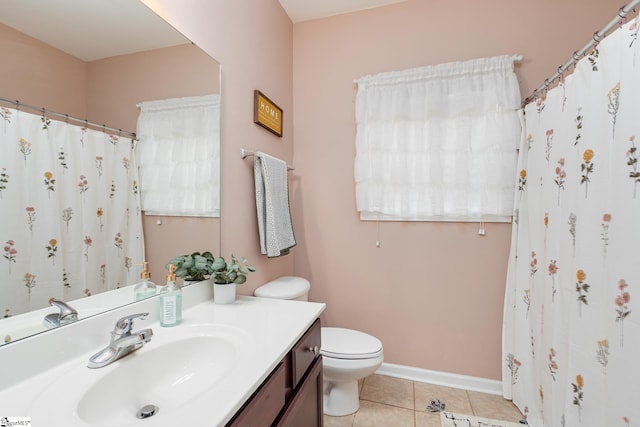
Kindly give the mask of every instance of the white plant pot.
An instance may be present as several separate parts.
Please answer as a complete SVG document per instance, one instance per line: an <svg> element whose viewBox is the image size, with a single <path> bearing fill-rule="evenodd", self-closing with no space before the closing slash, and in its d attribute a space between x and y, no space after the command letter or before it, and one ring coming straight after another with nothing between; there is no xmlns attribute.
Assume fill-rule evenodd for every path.
<svg viewBox="0 0 640 427"><path fill-rule="evenodd" d="M231 304L235 302L236 296L236 283L226 284L219 284L213 283L214 293L214 302L217 304Z"/></svg>

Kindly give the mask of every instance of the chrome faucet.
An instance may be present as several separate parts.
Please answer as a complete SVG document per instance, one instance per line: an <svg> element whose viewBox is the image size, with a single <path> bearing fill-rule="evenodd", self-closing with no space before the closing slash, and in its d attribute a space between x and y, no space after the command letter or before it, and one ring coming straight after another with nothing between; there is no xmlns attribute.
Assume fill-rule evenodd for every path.
<svg viewBox="0 0 640 427"><path fill-rule="evenodd" d="M48 328L54 328L68 323L75 322L78 318L78 312L66 303L60 300L53 298L49 298L49 304L58 308L61 311L58 313L53 313L46 315L43 321L44 325Z"/></svg>
<svg viewBox="0 0 640 427"><path fill-rule="evenodd" d="M111 337L109 345L95 354L90 358L87 366L90 368L98 368L106 366L119 359L139 349L146 343L150 341L153 334L152 329L145 329L132 333L133 324L133 320L137 318L144 319L150 313L138 313L121 318L117 321L113 331L111 333Z"/></svg>

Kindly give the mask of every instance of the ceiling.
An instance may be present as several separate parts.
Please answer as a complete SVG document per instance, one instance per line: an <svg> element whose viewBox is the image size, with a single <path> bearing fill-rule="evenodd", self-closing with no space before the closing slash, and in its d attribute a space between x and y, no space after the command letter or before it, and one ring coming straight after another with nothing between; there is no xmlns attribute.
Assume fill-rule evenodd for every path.
<svg viewBox="0 0 640 427"><path fill-rule="evenodd" d="M141 2L128 0L46 0L46 6L44 0L2 0L0 7L0 22L68 53L84 61L90 61L108 57L188 43L188 39L169 25Z"/></svg>
<svg viewBox="0 0 640 427"><path fill-rule="evenodd" d="M402 2L407 0L278 0L292 21L294 23L321 18L383 6Z"/></svg>
<svg viewBox="0 0 640 427"><path fill-rule="evenodd" d="M125 0L46 0L46 7L41 0L2 0L0 18L1 23L45 42L84 61L90 61L125 54L188 43L187 39L139 1ZM390 4L402 2L407 0L278 0L293 23L378 7Z"/></svg>

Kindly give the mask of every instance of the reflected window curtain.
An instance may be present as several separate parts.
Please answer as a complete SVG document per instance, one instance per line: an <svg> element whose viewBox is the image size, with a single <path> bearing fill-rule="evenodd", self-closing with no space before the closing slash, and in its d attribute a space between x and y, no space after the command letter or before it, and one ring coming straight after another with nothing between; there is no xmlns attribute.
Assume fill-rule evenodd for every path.
<svg viewBox="0 0 640 427"><path fill-rule="evenodd" d="M516 163L516 151L522 128L517 110L521 107L519 87L513 68L514 56L499 56L367 76L357 80L356 113L357 126L355 172L357 209L363 219L428 220L510 220L513 202L513 176Z"/></svg>
<svg viewBox="0 0 640 427"><path fill-rule="evenodd" d="M527 414L530 426L631 426L640 422L639 392L637 383L640 354L640 270L638 243L640 239L640 170L637 147L640 143L640 50L636 39L640 22L637 17L600 42L596 49L578 62L575 71L544 97L525 106L526 127L520 150L515 195L516 204L504 310L503 337L503 384L505 397L510 398Z"/></svg>
<svg viewBox="0 0 640 427"><path fill-rule="evenodd" d="M139 167L140 171L142 207L146 214L161 215L220 217L219 181L220 177L219 162L220 148L220 97L216 94L210 95L143 102L139 104L140 112L137 125Z"/></svg>
<svg viewBox="0 0 640 427"><path fill-rule="evenodd" d="M144 261L144 252L134 140L58 121L15 109L0 108L0 231L2 254L0 261L0 309L3 314L18 314L49 306L48 302L51 297L68 301L135 283L138 275L132 264Z"/></svg>

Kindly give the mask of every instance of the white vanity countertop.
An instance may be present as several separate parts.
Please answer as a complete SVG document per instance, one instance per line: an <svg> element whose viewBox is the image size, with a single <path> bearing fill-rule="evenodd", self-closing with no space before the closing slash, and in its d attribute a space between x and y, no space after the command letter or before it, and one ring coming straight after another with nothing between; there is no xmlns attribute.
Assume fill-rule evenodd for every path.
<svg viewBox="0 0 640 427"><path fill-rule="evenodd" d="M211 299L190 305L187 297L182 324L172 328L162 328L152 314L148 319L134 321L134 331L152 327L154 335L150 342L137 351L105 367L97 369L85 368L89 357L108 344L109 334L117 318L147 310L153 311L157 304L154 298L97 316L93 326L90 318L73 328L68 326L14 343L0 348L0 416L31 417L32 425L98 426L135 425L145 426L194 425L223 426L241 407L325 308L325 304L246 297L239 297L235 303L228 305L215 305ZM77 402L103 377L134 358L141 357L184 333L198 329L201 325L214 325L238 332L237 337L242 344L235 364L211 387L175 408L163 410L162 404L157 415L143 420L132 418L131 423L100 422L91 424L78 415ZM69 356L69 348L75 342L84 342L73 356ZM157 371L171 370L173 366L156 366ZM46 367L47 353L54 364ZM122 389L132 386L123 381ZM31 365L35 366L34 373L28 370ZM179 356L175 366L180 363Z"/></svg>

